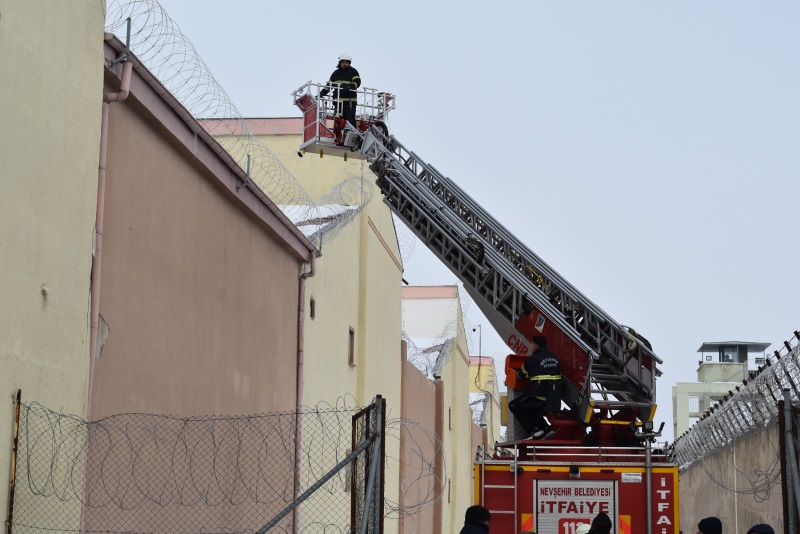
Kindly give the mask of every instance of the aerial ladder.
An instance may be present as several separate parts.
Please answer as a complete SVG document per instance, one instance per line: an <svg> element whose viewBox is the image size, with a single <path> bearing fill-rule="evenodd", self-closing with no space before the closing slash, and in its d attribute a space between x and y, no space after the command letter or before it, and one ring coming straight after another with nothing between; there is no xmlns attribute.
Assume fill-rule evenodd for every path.
<svg viewBox="0 0 800 534"><path fill-rule="evenodd" d="M303 141L297 154L310 153L368 160L388 208L461 280L462 285L515 355L530 354L533 335L545 335L550 349L559 356L567 412L548 416L558 429L554 440L580 441L588 439L592 444L623 445L637 442L638 431L651 431L655 409L657 367L661 362L646 339L631 328L618 323L519 240L448 177L414 153L388 132L385 119L395 105L395 95L363 87L358 91L356 126L337 119L338 103L330 97L319 96L325 85L309 82L293 92L294 103L303 111Z"/></svg>

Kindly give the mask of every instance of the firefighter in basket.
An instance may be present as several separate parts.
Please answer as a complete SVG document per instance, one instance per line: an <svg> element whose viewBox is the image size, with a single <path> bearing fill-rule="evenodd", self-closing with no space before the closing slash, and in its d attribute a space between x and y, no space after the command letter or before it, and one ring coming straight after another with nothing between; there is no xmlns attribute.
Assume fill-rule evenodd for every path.
<svg viewBox="0 0 800 534"><path fill-rule="evenodd" d="M339 111L334 121L334 130L337 145L343 145L342 134L347 121L355 128L357 128L356 121L357 90L361 85L361 79L357 70L351 66L352 59L348 54L343 53L339 56L337 68L331 75L325 87L320 93L320 97L326 97L332 90L334 100L338 103L337 107ZM332 84L340 84L338 87Z"/></svg>

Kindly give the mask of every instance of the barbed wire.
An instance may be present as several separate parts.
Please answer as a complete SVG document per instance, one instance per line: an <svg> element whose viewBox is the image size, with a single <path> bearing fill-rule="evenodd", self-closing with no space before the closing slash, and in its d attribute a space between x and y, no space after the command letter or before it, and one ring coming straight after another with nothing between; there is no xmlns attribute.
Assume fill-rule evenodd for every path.
<svg viewBox="0 0 800 534"><path fill-rule="evenodd" d="M351 395L344 395L332 404L321 402L298 411L227 417L183 417L137 413L118 414L91 423L72 415L55 412L35 402L22 406L14 525L32 530L151 532L202 532L212 527L221 532L251 531L294 498L296 476L300 493L313 485L351 452L353 435L352 418L361 408ZM414 515L441 499L446 476L442 442L432 429L413 421L392 418L386 422L386 439L404 445L404 464L397 458L385 458L386 469L401 472L406 482L402 503L385 498L385 516ZM323 532L349 532L349 494L354 475L351 470L341 470L322 486L302 509L304 531L310 524L324 525ZM219 515L230 516L234 509L236 518L222 531L213 526ZM295 455L295 435L299 423L301 440ZM437 457L441 463L441 472L437 471Z"/></svg>
<svg viewBox="0 0 800 534"><path fill-rule="evenodd" d="M402 504L385 497L385 515L389 517L412 516L430 507L442 498L447 478L446 467L446 458L441 439L432 429L415 421L407 419L390 419L386 424L386 438L399 441L405 450L405 462L401 463L400 459L387 457L387 465L402 467L402 471L409 482L402 485ZM440 457L441 472L437 472L436 461ZM417 495L416 501L410 497Z"/></svg>
<svg viewBox="0 0 800 534"><path fill-rule="evenodd" d="M781 355L781 351L775 351L774 356L767 359L765 365L761 366L754 376L738 385L730 392L687 432L678 438L673 446L673 459L684 469L712 454L720 450L734 446L744 438L767 427L776 423L778 416L778 404L783 398L783 391L788 388L792 404L800 403L800 346L796 342L793 348L789 342L784 342L785 354ZM795 331L795 336L800 338L800 334Z"/></svg>
<svg viewBox="0 0 800 534"><path fill-rule="evenodd" d="M223 87L219 84L193 45L157 0L108 0L105 24L106 32L118 35L122 40L126 40L127 18L131 19L131 38L130 47L133 53L230 154L242 169L250 156L250 177L309 238L319 244L333 240L344 226L354 218L374 196L372 184L363 178L363 165L358 177L348 176L323 197L313 200L294 176L288 171L275 154L250 132L246 122Z"/></svg>

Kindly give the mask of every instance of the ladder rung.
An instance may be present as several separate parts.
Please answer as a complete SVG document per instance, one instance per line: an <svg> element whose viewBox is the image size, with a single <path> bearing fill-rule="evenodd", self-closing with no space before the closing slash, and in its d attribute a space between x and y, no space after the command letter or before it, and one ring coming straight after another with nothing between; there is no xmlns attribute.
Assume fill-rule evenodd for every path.
<svg viewBox="0 0 800 534"><path fill-rule="evenodd" d="M630 379L625 375L620 375L604 374L592 373L591 378L596 381L604 380L623 381L627 382Z"/></svg>
<svg viewBox="0 0 800 534"><path fill-rule="evenodd" d="M592 408L597 409L608 407L621 406L651 407L653 405L649 403L640 402L626 401L596 401Z"/></svg>

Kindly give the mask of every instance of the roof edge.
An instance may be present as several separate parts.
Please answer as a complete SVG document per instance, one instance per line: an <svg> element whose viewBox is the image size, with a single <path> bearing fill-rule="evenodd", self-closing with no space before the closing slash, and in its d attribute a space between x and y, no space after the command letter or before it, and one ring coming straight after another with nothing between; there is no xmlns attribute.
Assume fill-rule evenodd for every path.
<svg viewBox="0 0 800 534"><path fill-rule="evenodd" d="M300 260L311 261L312 256L319 255L318 249L291 221L269 197L253 182L249 180L246 173L233 158L206 130L183 105L147 68L132 52L126 60L133 64L134 76L131 81L131 94L176 140L179 144L196 158L196 162L206 169L224 190L254 217L264 224L268 230L282 241ZM119 77L119 72L109 63L125 51L125 45L114 34L105 34L104 52L107 70ZM165 111L178 115L179 121L163 121Z"/></svg>

